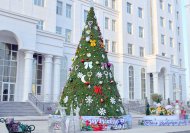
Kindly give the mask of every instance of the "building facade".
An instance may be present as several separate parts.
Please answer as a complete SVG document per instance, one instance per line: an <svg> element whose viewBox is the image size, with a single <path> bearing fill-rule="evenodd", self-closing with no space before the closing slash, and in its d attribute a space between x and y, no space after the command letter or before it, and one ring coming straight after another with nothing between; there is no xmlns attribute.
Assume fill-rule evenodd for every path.
<svg viewBox="0 0 190 133"><path fill-rule="evenodd" d="M70 67L72 63L71 58L73 57L84 27L91 1L89 0L59 0L55 1L49 0L0 0L0 19L1 23L0 28L0 101L27 101L29 92L35 95L39 100L47 102L58 100L61 92L68 77ZM180 0L143 0L145 1L137 0L94 0L94 6L97 18L104 40L104 44L109 56L109 60L113 65L112 69L116 80L118 83L118 88L122 98L130 100L140 100L146 97L150 99L151 93L158 93L162 95L164 99L169 98L173 100L179 99L186 100L186 87L183 49L182 30L181 5Z"/></svg>
<svg viewBox="0 0 190 133"><path fill-rule="evenodd" d="M189 34L190 29L190 25L189 27L190 19L190 0L186 0L185 2L184 0L184 5L185 9L184 12L185 10L185 15L184 19L186 20L186 24L185 22L187 28L186 28L185 32L186 34L186 38L185 36L186 40L187 44L186 43L187 46L186 53L189 53L187 54L188 58L187 56L188 63L187 63L189 67L190 63L190 52L189 54L190 46L188 44L190 41L190 37L189 39L190 33ZM187 69L188 75L187 79L187 83L190 83L189 80L190 82L190 70L188 67ZM189 91L190 89L190 84L187 84L187 87ZM190 92L188 92L188 96L190 96Z"/></svg>

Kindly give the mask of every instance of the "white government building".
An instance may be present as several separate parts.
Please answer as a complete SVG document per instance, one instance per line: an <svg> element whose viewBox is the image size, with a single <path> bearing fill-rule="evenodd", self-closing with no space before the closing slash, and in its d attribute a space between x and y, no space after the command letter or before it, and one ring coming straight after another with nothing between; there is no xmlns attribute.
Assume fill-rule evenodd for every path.
<svg viewBox="0 0 190 133"><path fill-rule="evenodd" d="M27 101L29 92L34 94L39 100L47 102L57 101L64 85L68 77L69 69L72 63L71 59L74 55L80 39L90 5L90 0L0 0L0 101ZM108 53L110 62L115 66L112 69L115 75L115 79L118 83L118 88L122 97L128 100L140 100L146 97L150 98L151 93L158 93L162 95L164 99L170 98L173 100L179 99L186 100L186 80L184 60L184 49L182 29L181 0L94 0L94 6L99 25L104 39L104 43Z"/></svg>
<svg viewBox="0 0 190 133"><path fill-rule="evenodd" d="M190 29L190 0L186 0L185 2L184 0L185 14L184 16L186 17L184 18L186 21L186 28L187 26L186 31L186 37L185 35L186 40L185 40L187 43L187 47L186 51L188 54L187 53L188 59L187 57L188 63L187 62L188 66L190 66L190 51L189 53L190 49L190 46L188 45L190 41L190 36L189 38L190 34L190 31L189 33ZM187 77L187 79L188 81L186 82L190 83L190 73L190 67L188 67L187 68L188 75L187 76L189 76L189 77ZM187 87L188 89L189 91L190 89L190 85L189 83ZM189 100L188 98L187 100ZM190 94L189 95L190 97Z"/></svg>

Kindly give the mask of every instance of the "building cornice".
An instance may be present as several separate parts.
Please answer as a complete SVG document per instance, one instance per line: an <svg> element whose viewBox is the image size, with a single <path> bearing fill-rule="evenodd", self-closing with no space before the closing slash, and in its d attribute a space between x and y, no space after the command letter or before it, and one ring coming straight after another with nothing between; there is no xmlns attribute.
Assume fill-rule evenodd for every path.
<svg viewBox="0 0 190 133"><path fill-rule="evenodd" d="M38 35L47 37L59 40L63 42L64 41L64 37L60 35L50 32L42 30L37 30L37 33L36 34Z"/></svg>
<svg viewBox="0 0 190 133"><path fill-rule="evenodd" d="M3 16L9 17L15 19L25 21L33 24L37 24L37 23L39 20L33 17L31 17L21 14L6 10L2 9L0 9L0 15Z"/></svg>

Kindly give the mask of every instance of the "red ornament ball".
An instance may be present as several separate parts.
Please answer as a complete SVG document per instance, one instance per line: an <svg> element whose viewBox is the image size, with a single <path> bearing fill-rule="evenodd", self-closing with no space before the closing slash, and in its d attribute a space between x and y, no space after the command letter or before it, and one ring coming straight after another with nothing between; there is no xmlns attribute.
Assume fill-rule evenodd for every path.
<svg viewBox="0 0 190 133"><path fill-rule="evenodd" d="M89 85L91 83L89 82L85 82L86 85Z"/></svg>
<svg viewBox="0 0 190 133"><path fill-rule="evenodd" d="M85 62L83 58L81 61L81 63L84 63Z"/></svg>

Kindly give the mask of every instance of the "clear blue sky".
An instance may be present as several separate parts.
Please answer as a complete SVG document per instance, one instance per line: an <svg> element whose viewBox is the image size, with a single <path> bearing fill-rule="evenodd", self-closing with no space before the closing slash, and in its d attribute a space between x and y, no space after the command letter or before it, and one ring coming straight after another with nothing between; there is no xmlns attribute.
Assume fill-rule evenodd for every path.
<svg viewBox="0 0 190 133"><path fill-rule="evenodd" d="M190 97L189 83L188 84L189 80L189 70L188 59L189 58L188 55L189 48L188 50L188 45L187 36L188 38L187 33L187 21L186 17L187 19L185 9L186 8L185 5L185 1L188 1L186 0L182 0L182 8L181 6L182 10L182 14L183 24L182 26L183 30L183 38L184 46L184 50L185 54L184 52L185 60L186 74L186 84L187 82L186 87L188 90L187 94L188 92L188 99L190 98L189 95Z"/></svg>

